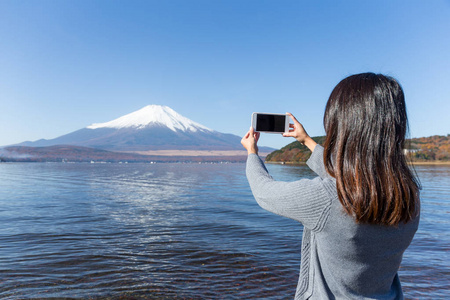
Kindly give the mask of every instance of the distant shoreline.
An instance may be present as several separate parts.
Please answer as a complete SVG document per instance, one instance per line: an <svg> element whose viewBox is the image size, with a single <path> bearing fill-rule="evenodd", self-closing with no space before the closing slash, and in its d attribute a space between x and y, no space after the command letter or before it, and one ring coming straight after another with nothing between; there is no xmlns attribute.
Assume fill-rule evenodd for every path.
<svg viewBox="0 0 450 300"><path fill-rule="evenodd" d="M432 161L428 162L424 161L421 161L417 162L412 162L413 165L450 165L450 161Z"/></svg>
<svg viewBox="0 0 450 300"><path fill-rule="evenodd" d="M428 137L408 139L405 145L404 154L407 155L407 159L411 161L412 165L450 165L450 150L449 146L450 138L450 134L444 136L437 135ZM278 150L271 153L267 156L267 162L280 163L284 161L287 164L296 164L305 162L311 155L309 149L297 141L295 141ZM323 145L325 141L325 136L319 136L312 139L317 143Z"/></svg>
<svg viewBox="0 0 450 300"><path fill-rule="evenodd" d="M215 157L213 156L222 157L227 157L240 156L247 157L247 150L148 150L146 151L117 151L123 153L133 153L141 155L150 156L168 156L166 157L176 156L185 157L183 156L194 157L198 156L201 157L205 156L208 157ZM259 155L265 157L271 152L260 152Z"/></svg>
<svg viewBox="0 0 450 300"><path fill-rule="evenodd" d="M428 162L413 162L410 164L415 165L450 165L450 161L432 161ZM269 161L265 161L266 164L270 164L289 165L306 165L306 162L281 162Z"/></svg>

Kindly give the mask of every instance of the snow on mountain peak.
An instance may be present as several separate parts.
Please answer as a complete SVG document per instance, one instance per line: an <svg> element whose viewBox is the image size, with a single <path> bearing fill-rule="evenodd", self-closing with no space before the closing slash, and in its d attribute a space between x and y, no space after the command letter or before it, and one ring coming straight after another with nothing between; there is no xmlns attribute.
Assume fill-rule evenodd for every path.
<svg viewBox="0 0 450 300"><path fill-rule="evenodd" d="M195 132L199 130L210 131L214 131L179 114L169 107L160 105L148 105L141 109L108 122L102 123L95 123L87 127L88 129L109 128L114 128L118 129L125 128L132 128L141 129L150 126L157 125L167 127L173 131L188 131Z"/></svg>

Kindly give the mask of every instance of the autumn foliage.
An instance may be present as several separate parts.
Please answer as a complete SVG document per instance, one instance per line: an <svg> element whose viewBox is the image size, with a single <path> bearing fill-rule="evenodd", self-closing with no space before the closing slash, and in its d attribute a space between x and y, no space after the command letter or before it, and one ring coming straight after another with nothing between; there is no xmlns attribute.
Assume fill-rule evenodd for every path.
<svg viewBox="0 0 450 300"><path fill-rule="evenodd" d="M408 140L409 144L410 154L414 162L415 161L450 161L450 135L444 136L435 135L430 137L416 138Z"/></svg>
<svg viewBox="0 0 450 300"><path fill-rule="evenodd" d="M450 135L442 136L434 135L436 136L418 138L408 139L406 144L405 151L410 157L413 162L421 162L450 161ZM270 153L266 158L266 162L302 163L306 162L312 153L307 148L296 141L296 142L291 143L279 150ZM325 140L325 136L312 138L318 143L322 145Z"/></svg>

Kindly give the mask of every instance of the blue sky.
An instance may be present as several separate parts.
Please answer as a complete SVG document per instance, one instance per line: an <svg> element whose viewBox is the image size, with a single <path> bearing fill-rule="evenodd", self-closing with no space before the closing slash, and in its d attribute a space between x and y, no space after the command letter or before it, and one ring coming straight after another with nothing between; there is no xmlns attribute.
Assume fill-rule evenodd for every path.
<svg viewBox="0 0 450 300"><path fill-rule="evenodd" d="M450 1L410 1L251 1L170 0L146 1L37 1L1 0L0 6L0 146L43 138L52 138L80 129L93 123L105 122L152 104L167 105L186 117L218 131L242 135L249 129L251 113L255 111L280 113L291 112L302 122L310 135L324 135L322 119L326 101L333 87L346 76L367 71L378 72L397 77L405 91L412 137L450 134ZM261 144L279 148L293 140L276 135L261 136Z"/></svg>

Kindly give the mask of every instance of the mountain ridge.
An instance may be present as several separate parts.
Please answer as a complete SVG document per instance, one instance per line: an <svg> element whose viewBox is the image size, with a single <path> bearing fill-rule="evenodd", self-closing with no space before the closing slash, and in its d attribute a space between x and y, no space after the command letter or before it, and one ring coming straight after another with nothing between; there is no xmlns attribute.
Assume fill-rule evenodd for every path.
<svg viewBox="0 0 450 300"><path fill-rule="evenodd" d="M86 127L53 139L43 139L32 142L25 142L11 146L45 147L56 145L70 145L95 148L112 151L138 151L161 150L242 150L241 137L231 134L218 132L191 120L179 114L169 107L160 105L147 105L141 109L104 123L94 123ZM261 147L264 151L268 152L274 149L269 147Z"/></svg>

